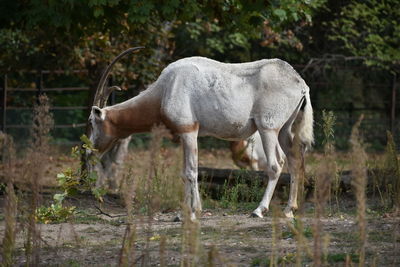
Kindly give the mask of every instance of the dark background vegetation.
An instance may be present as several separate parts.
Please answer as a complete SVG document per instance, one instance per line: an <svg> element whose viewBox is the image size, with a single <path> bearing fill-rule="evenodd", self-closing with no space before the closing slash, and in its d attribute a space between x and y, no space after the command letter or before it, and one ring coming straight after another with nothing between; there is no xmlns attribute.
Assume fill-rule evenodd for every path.
<svg viewBox="0 0 400 267"><path fill-rule="evenodd" d="M313 265L318 266L338 265L399 266L400 160L390 130L399 145L398 95L400 25L400 0L357 0L353 1L301 0L242 1L238 0L199 1L185 0L158 1L154 0L1 0L0 5L0 86L1 90L0 143L0 232L4 233L0 247L2 266L29 265L86 266L90 264L107 265L224 266L230 263L249 266ZM166 129L155 128L150 135L142 134L132 139L133 148L123 163L115 161L110 165L121 168L121 173L113 171L104 188L96 184L96 172L84 172L80 160L91 146L74 146L70 157L52 144L78 143L85 125L100 74L108 63L123 50L135 46L146 46L140 52L125 58L114 67L111 83L120 86L125 90L112 96L110 103L120 102L137 94L155 80L167 64L183 57L201 55L225 62L241 62L278 57L291 63L310 85L315 118L316 151L308 154L304 176L299 174L299 208L293 220L283 219L282 208L286 203L290 189L285 185L277 189L269 211L263 219L250 218L249 214L256 208L265 188L253 175L245 170L233 170L240 175L233 180L230 173L222 185L201 180L200 186L204 209L200 220L190 221L183 202L183 182L180 176L183 153L178 146L165 146ZM227 149L199 149L199 165L214 168L236 168ZM227 147L227 142L204 137L199 144L206 148ZM377 150L385 153L366 153L365 149ZM244 179L246 174L252 175L251 182ZM16 152L13 141L22 149ZM219 195L212 199L212 189Z"/></svg>
<svg viewBox="0 0 400 267"><path fill-rule="evenodd" d="M395 0L339 1L328 0L234 1L157 1L81 0L59 1L7 1L0 2L0 78L4 81L7 74L7 88L49 88L81 87L89 90L63 91L50 90L46 92L54 107L71 107L70 109L56 108L52 110L56 125L68 125L85 123L99 76L109 61L124 49L135 46L146 46L144 50L118 63L113 71L113 84L120 85L127 91L116 94L115 101L119 102L135 95L156 79L161 71L167 64L183 57L199 55L225 62L242 62L275 57L288 61L299 71L311 88L311 95L316 117L317 146L320 146L319 123L322 109L333 110L338 118L335 126L336 144L340 149L347 149L351 127L361 113L366 114L361 129L370 149L381 150L386 143L386 129L392 130L398 142L399 121L395 119L400 108L396 96L400 54L398 47L400 40L400 2ZM9 91L5 102L8 106L5 131L12 134L18 144L26 141L30 129L15 127L11 125L27 125L31 120L32 111L24 108L33 106L37 98L37 92L27 90ZM78 141L85 127L53 129L53 142L65 144ZM207 138L202 140L202 146L225 146L226 143ZM145 136L134 139L134 144L140 145L147 141Z"/></svg>

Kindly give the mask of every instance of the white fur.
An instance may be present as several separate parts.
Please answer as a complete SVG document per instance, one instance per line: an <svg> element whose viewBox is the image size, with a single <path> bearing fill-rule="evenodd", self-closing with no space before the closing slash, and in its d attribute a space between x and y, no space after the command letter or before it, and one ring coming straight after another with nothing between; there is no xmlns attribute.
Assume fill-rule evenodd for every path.
<svg viewBox="0 0 400 267"><path fill-rule="evenodd" d="M197 182L197 137L206 135L229 140L244 140L258 130L265 156L265 170L269 176L270 181L262 202L253 214L261 217L263 212L267 210L286 155L289 150L289 139L293 138L291 131L292 125L300 110L301 103L306 95L307 103L302 138L306 141L312 140L312 110L309 98L309 88L297 72L287 63L278 59L266 59L253 62L237 64L228 64L201 57L192 57L178 60L165 68L155 83L138 96L115 106L107 107L106 110L116 110L127 109L131 110L144 102L151 102L152 108L160 110L163 118L179 128L198 124L198 130L178 133L183 141L185 160L183 174L186 180L185 191L185 201L191 210L194 218L195 211L201 211L201 205Z"/></svg>
<svg viewBox="0 0 400 267"><path fill-rule="evenodd" d="M299 128L299 137L301 142L307 146L307 148L311 148L312 144L314 143L313 126L313 111L310 98L309 92L307 92L306 95L306 105L304 109L303 116Z"/></svg>

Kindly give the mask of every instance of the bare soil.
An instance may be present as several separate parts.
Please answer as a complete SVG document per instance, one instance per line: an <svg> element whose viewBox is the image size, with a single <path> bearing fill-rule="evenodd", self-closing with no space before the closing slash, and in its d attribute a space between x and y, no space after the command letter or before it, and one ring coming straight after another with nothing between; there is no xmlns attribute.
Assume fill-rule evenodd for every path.
<svg viewBox="0 0 400 267"><path fill-rule="evenodd" d="M216 251L213 261L217 266L262 266L273 253L277 256L280 264L294 265L296 261L296 252L301 251L303 266L312 265L313 239L312 230L314 220L311 203L306 203L302 219L304 242L299 242L296 236L289 226L293 225L293 221L282 217L276 218L276 242L273 241L273 219L270 214L263 218L249 218L250 209L228 210L221 209L205 210L199 221L199 249L195 260L198 265L206 265L211 250ZM124 208L114 199L107 198L101 209L102 215L97 208L98 203L90 197L82 197L78 200L70 200L78 206L79 212L75 219L68 223L52 224L40 224L42 247L40 254L41 266L114 266L118 264L123 238L127 226ZM160 264L160 240L165 237L166 243L162 258L169 266L180 265L183 255L182 251L184 230L182 222L174 222L178 212L156 213L151 221L148 216L136 215L134 224L136 231L133 257L137 264L145 263L145 265L156 266ZM353 260L357 257L358 241L358 229L354 214L355 209L351 201L343 204L344 211L325 216L321 221L323 228L324 251L329 260L328 265L343 266L345 255L353 255ZM400 262L400 239L399 226L400 218L374 212L368 214L368 231L367 260L368 266L374 262L379 266L397 266ZM16 260L18 265L24 264L24 232L18 232ZM0 232L4 234L4 221L0 221ZM4 219L4 214L0 215Z"/></svg>
<svg viewBox="0 0 400 267"><path fill-rule="evenodd" d="M198 231L191 231L194 241L198 232L198 250L193 258L194 266L208 265L212 261L211 266L265 266L274 254L279 265L294 265L299 258L302 266L311 266L313 255L313 240L314 208L311 201L307 201L298 213L297 222L284 218L279 212L274 220L271 211L263 218L252 218L248 216L258 203L241 203L235 208L222 209L219 205L210 200L204 200L204 212L198 222ZM126 211L119 198L107 197L101 205L92 197L83 195L68 200L68 204L76 206L78 213L69 223L49 224L40 224L42 243L40 254L41 266L118 266L124 236L127 226ZM174 222L179 210L163 213L155 213L152 218L137 213L133 221L136 232L133 250L131 256L135 265L158 266L163 261L169 266L180 266L183 260L190 256L183 248L186 238L183 221ZM339 210L334 203L328 205L324 216L321 220L323 228L322 235L325 266L344 266L347 254L356 262L358 253L359 243L355 201L351 194L345 194L340 197ZM378 200L369 198L368 202L367 219L368 240L366 250L367 265L384 266L400 266L400 218L385 212L378 206ZM229 150L216 150L209 152L200 151L200 165L218 168L235 168L230 158ZM50 167L44 180L49 185L55 185L56 173L68 166L76 164L67 157L54 157L50 159ZM16 266L25 264L24 248L25 232L20 224L18 228L16 251ZM0 196L0 239L4 234L4 196ZM279 193L273 202L282 210L287 199L280 200ZM292 229L294 225L300 225L300 221L303 225L298 236ZM136 155L136 159L149 157L147 153L139 151ZM52 195L47 195L45 199L50 200ZM164 239L166 243L162 245Z"/></svg>

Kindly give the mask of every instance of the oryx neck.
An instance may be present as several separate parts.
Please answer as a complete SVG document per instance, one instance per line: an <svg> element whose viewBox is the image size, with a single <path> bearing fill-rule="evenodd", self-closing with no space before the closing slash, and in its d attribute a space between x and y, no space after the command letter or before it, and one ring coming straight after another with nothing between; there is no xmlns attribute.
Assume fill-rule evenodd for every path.
<svg viewBox="0 0 400 267"><path fill-rule="evenodd" d="M106 120L112 125L115 132L111 134L121 137L126 136L134 133L149 132L155 124L159 124L161 122L160 115L160 109L161 101L159 95L155 92L143 92L137 96L119 104L112 106L106 108Z"/></svg>

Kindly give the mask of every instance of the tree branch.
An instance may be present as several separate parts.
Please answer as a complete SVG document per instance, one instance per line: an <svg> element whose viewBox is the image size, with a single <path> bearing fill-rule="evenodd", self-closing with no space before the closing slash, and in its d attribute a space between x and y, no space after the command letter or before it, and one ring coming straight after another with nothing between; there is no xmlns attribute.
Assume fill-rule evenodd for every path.
<svg viewBox="0 0 400 267"><path fill-rule="evenodd" d="M101 209L101 208L95 205L95 207L99 212L99 214L101 214L111 218L114 218L127 216L127 214L115 215L111 215L107 213L102 210Z"/></svg>

